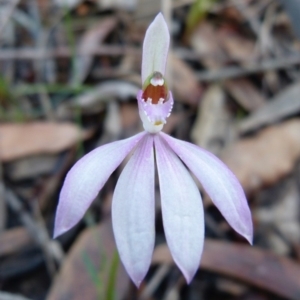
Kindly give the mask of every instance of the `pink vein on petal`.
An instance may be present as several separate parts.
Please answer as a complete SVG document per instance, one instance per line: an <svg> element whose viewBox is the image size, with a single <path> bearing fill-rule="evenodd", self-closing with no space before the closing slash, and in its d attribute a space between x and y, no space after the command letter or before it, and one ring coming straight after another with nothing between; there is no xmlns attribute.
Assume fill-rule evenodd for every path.
<svg viewBox="0 0 300 300"><path fill-rule="evenodd" d="M198 270L203 248L204 238L204 217L203 206L199 190L191 175L177 156L165 141L161 138L160 134L155 136L155 143L157 166L158 170L161 199L163 222L167 242L174 260L183 273L188 283L191 281L196 271Z"/></svg>
<svg viewBox="0 0 300 300"><path fill-rule="evenodd" d="M64 233L78 223L109 177L112 173L141 139L145 134L144 132L124 140L118 141L99 147L89 153L80 159L71 169L67 175L61 191L56 214L54 233L54 238Z"/></svg>
<svg viewBox="0 0 300 300"><path fill-rule="evenodd" d="M253 228L251 214L243 189L241 185L236 177L221 160L209 152L197 146L187 142L176 139L166 134L162 133L160 134L174 151L194 174L201 183L203 187L228 222L236 231L242 235L252 244L253 234Z"/></svg>
<svg viewBox="0 0 300 300"><path fill-rule="evenodd" d="M147 134L139 143L133 155L125 167L120 176L114 192L112 204L112 218L114 234L120 257L128 273L135 284L139 286L150 266L154 246L155 236L155 228L154 224L155 212L154 179L155 171L154 164L153 135Z"/></svg>

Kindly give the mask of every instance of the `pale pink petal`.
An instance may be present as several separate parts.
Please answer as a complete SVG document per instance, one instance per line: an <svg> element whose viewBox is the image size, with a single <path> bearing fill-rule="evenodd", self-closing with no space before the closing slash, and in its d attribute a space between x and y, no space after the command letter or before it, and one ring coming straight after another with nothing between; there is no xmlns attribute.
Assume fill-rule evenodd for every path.
<svg viewBox="0 0 300 300"><path fill-rule="evenodd" d="M156 157L159 179L164 229L168 245L172 254L174 260L183 273L188 283L191 281L195 273L199 267L200 259L202 254L204 239L204 223L203 206L200 194L196 184L188 171L183 164L162 138L156 134L154 141L155 141Z"/></svg>
<svg viewBox="0 0 300 300"><path fill-rule="evenodd" d="M157 71L164 75L168 51L169 46L170 38L168 27L162 14L160 12L149 26L146 32L143 45L142 66L142 85L145 81L154 71Z"/></svg>
<svg viewBox="0 0 300 300"><path fill-rule="evenodd" d="M238 180L225 164L215 156L209 152L190 143L173 138L166 134L162 133L160 134L174 151L194 174L201 183L203 187L228 222L236 231L242 235L252 244L253 234L253 228L251 214L243 189Z"/></svg>
<svg viewBox="0 0 300 300"><path fill-rule="evenodd" d="M139 286L148 271L151 261L154 246L155 236L155 213L154 178L155 171L154 164L153 136L147 134L139 144L134 153L122 172L117 183L113 196L112 207L112 218L114 234L120 257L128 273L135 284Z"/></svg>
<svg viewBox="0 0 300 300"><path fill-rule="evenodd" d="M132 150L145 134L144 132L127 139L111 143L100 147L92 151L79 160L72 168L67 175L61 191L56 214L54 233L54 238L64 233L78 223L109 177L112 173L120 164L126 156Z"/></svg>

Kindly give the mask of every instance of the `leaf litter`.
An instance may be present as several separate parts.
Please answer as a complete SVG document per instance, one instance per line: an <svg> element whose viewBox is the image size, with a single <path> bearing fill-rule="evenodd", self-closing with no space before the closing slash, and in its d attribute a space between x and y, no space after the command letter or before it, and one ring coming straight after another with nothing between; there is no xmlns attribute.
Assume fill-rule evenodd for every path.
<svg viewBox="0 0 300 300"><path fill-rule="evenodd" d="M210 1L199 10L190 11L199 1L187 1L177 0L168 5L168 1L92 1L4 1L0 6L7 14L0 24L0 149L1 167L0 190L1 199L0 230L0 277L3 281L3 294L20 295L29 299L99 299L99 292L106 299L231 299L299 299L299 273L300 225L299 204L300 117L299 83L300 47L293 5L268 0ZM59 191L66 173L79 157L104 143L127 137L141 130L135 98L141 84L139 79L142 41L146 27L161 8L165 16L172 16L169 26L172 34L172 54L170 58L169 83L175 97L174 112L163 130L178 138L193 142L217 154L237 176L245 189L253 214L255 238L253 247L247 246L238 235L234 234L211 204L207 195L203 194L206 213L206 240L202 263L193 282L187 287L171 260L166 247L160 211L160 205L156 205L156 228L157 244L150 272L139 291L132 287L122 266L114 255L115 247L109 221L111 198L116 182L116 176L112 176L79 225L56 241L51 240L55 210ZM102 249L108 258L103 260ZM158 183L156 194L159 201Z"/></svg>

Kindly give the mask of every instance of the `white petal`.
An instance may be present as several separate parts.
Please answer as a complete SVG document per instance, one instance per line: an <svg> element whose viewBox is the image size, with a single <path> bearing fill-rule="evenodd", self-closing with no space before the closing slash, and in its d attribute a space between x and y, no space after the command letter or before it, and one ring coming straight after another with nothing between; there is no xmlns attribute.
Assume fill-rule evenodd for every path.
<svg viewBox="0 0 300 300"><path fill-rule="evenodd" d="M112 173L120 164L126 156L136 145L145 134L144 132L127 139L115 142L102 146L92 151L80 159L71 169L67 175L61 191L56 214L54 233L54 238L64 233L78 223L109 177Z"/></svg>
<svg viewBox="0 0 300 300"><path fill-rule="evenodd" d="M163 221L166 239L174 260L183 273L188 283L190 282L199 267L200 259L202 254L204 239L204 221L203 206L200 194L198 189L190 174L179 159L160 136L156 134L155 141L156 156L159 179L161 198Z"/></svg>
<svg viewBox="0 0 300 300"><path fill-rule="evenodd" d="M242 235L252 244L253 232L253 228L251 214L244 192L238 180L232 172L227 167L224 163L211 153L190 143L173 138L166 134L160 133L163 138L194 174L201 183L208 194L214 203L228 222L236 231Z"/></svg>
<svg viewBox="0 0 300 300"><path fill-rule="evenodd" d="M155 213L154 178L155 171L154 166L153 135L146 135L142 140L122 172L118 181L114 192L112 206L112 218L114 234L120 257L128 273L138 287L148 271L151 261L154 246L155 236Z"/></svg>
<svg viewBox="0 0 300 300"><path fill-rule="evenodd" d="M170 40L170 36L169 32L168 27L162 14L160 12L149 26L146 32L143 45L142 68L142 85L145 81L155 70L163 74L165 73L165 69Z"/></svg>

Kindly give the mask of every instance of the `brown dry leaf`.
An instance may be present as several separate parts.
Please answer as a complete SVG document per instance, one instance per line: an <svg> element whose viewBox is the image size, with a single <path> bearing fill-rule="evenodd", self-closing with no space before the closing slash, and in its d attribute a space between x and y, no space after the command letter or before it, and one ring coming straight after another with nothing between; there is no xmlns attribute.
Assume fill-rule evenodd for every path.
<svg viewBox="0 0 300 300"><path fill-rule="evenodd" d="M199 54L204 57L203 64L210 69L214 69L222 65L222 61L226 60L243 61L247 61L253 57L254 50L255 44L253 41L235 33L231 30L226 28L217 28L205 21L200 24L193 33L191 37L191 44L194 50Z"/></svg>
<svg viewBox="0 0 300 300"><path fill-rule="evenodd" d="M228 6L230 5L221 7L221 9L220 13L221 13L223 18L234 21L236 23L243 23L245 22L245 18L241 15L240 11L238 10L236 6Z"/></svg>
<svg viewBox="0 0 300 300"><path fill-rule="evenodd" d="M295 252L296 258L299 264L300 262L300 244L295 244L297 245L293 245L293 252Z"/></svg>
<svg viewBox="0 0 300 300"><path fill-rule="evenodd" d="M218 69L220 65L221 61L226 60L227 56L221 46L218 39L216 38L217 32L215 28L210 24L204 21L196 28L191 37L191 45L195 52L204 58L202 62L207 68L212 69Z"/></svg>
<svg viewBox="0 0 300 300"><path fill-rule="evenodd" d="M207 239L205 241L203 254L200 265L202 269L222 274L226 276L232 277L258 287L269 291L283 297L294 300L300 299L300 265L295 261L258 248L241 244L224 242ZM167 245L156 246L152 260L153 264L161 263L166 264L174 264L174 263Z"/></svg>
<svg viewBox="0 0 300 300"><path fill-rule="evenodd" d="M41 175L49 174L54 171L60 157L56 154L52 155L38 155L22 158L11 162L6 164L5 169L6 174L9 179L13 181L23 180L25 179L34 178Z"/></svg>
<svg viewBox="0 0 300 300"><path fill-rule="evenodd" d="M257 225L257 231L260 232L260 236L264 239L264 244L275 253L287 255L291 252L291 245L295 245L300 243L300 197L298 184L300 179L295 176L296 171L292 173L294 174L282 180L275 185L258 194L255 198L257 205L252 209L252 213Z"/></svg>
<svg viewBox="0 0 300 300"><path fill-rule="evenodd" d="M261 131L260 133L253 137L241 139L240 141L227 148L222 158L223 160L238 178L245 190L249 193L256 191L262 187L274 184L281 178L290 173L294 167L295 163L300 156L300 119L294 119L282 123L276 126L272 126Z"/></svg>
<svg viewBox="0 0 300 300"><path fill-rule="evenodd" d="M202 89L192 69L183 61L175 55L169 55L169 60L168 64L172 65L171 66L172 78L172 89L174 96L177 101L180 101L194 106L198 104L200 97L202 93Z"/></svg>
<svg viewBox="0 0 300 300"><path fill-rule="evenodd" d="M225 86L228 91L235 100L243 107L248 111L252 111L256 110L267 102L263 96L258 90L248 79L244 78L238 78L236 79L232 79L225 81ZM227 55L229 60L241 62L246 62L253 59L253 55L254 45L253 41L247 39L243 37L233 33L226 29L222 29L216 32L220 46L225 51Z"/></svg>
<svg viewBox="0 0 300 300"><path fill-rule="evenodd" d="M246 40L244 41L242 37L230 34L230 32L220 29L218 30L211 25L205 22L202 22L192 36L191 41L192 46L197 53L203 56L202 64L211 70L221 69L225 61L231 60L240 61L247 61L251 58L253 50L253 42ZM262 106L266 101L262 95L248 79L232 79L225 82L225 86L228 91L236 100L236 101L246 109L252 111Z"/></svg>
<svg viewBox="0 0 300 300"><path fill-rule="evenodd" d="M298 82L288 87L278 94L272 99L262 107L258 110L254 112L248 117L242 120L239 125L239 129L241 133L244 133L258 128L264 125L271 124L283 118L299 113L300 109L300 102L299 98L300 90L300 83Z"/></svg>
<svg viewBox="0 0 300 300"><path fill-rule="evenodd" d="M119 99L123 101L127 100L130 98L136 98L137 93L139 89L136 85L126 81L116 80L108 80L96 86L91 90L83 93L72 99L72 101L61 105L60 108L63 111L69 107L74 108L80 107L83 112L90 113L88 112L102 111L106 103L113 99Z"/></svg>
<svg viewBox="0 0 300 300"><path fill-rule="evenodd" d="M81 234L76 242L72 247L53 285L50 290L47 300L61 300L65 299L80 300L86 299L91 300L104 299L102 295L98 295L96 283L94 282L86 260L88 260L94 270L99 276L99 283L105 288L105 276L109 273L112 260L116 250L110 219L106 219L106 221L98 226L87 229ZM115 290L117 299L123 299L129 287L129 278L121 263L119 261Z"/></svg>
<svg viewBox="0 0 300 300"><path fill-rule="evenodd" d="M48 210L53 204L53 198L57 196L55 196L59 187L64 179L66 173L73 164L76 157L76 153L75 149L68 152L61 163L60 162L59 168L52 176L44 178L40 178L39 182L40 186L38 193L34 190L34 195L26 198L37 199L40 210L43 212L50 211ZM18 191L17 191L20 195L22 194Z"/></svg>
<svg viewBox="0 0 300 300"><path fill-rule="evenodd" d="M76 145L80 140L88 138L92 133L89 131L83 131L75 125L71 123L38 122L31 122L33 123L22 124L8 123L0 125L0 159L5 162L8 162L19 158L43 153L52 154L65 150L72 146Z"/></svg>
<svg viewBox="0 0 300 300"><path fill-rule="evenodd" d="M104 127L105 135L107 135L114 139L117 139L120 134L122 129L121 125L120 114L120 107L118 102L114 101L110 101L107 105L107 111L104 122Z"/></svg>
<svg viewBox="0 0 300 300"><path fill-rule="evenodd" d="M28 230L24 227L16 227L5 231L0 234L0 257L12 254L23 250L25 248L24 247L32 245L34 242Z"/></svg>
<svg viewBox="0 0 300 300"><path fill-rule="evenodd" d="M167 120L167 122L164 126L163 128L163 132L168 133L166 134L171 134L173 130L174 130L184 122L188 117L189 116L185 113L183 112L177 113L175 112L171 114Z"/></svg>
<svg viewBox="0 0 300 300"><path fill-rule="evenodd" d="M253 41L235 33L232 33L232 31L226 29L222 29L218 31L218 37L217 37L221 44L223 49L226 51L231 60L242 62L245 62L250 60L253 59L255 44Z"/></svg>
<svg viewBox="0 0 300 300"><path fill-rule="evenodd" d="M249 80L242 78L239 78L235 79L231 79L224 82L225 87L233 98L245 109L248 111L254 111L258 109L264 105L267 101L262 94Z"/></svg>
<svg viewBox="0 0 300 300"><path fill-rule="evenodd" d="M198 107L197 117L192 129L191 134L193 140L197 145L206 149L214 153L215 155L219 153L223 145L227 143L228 137L228 133L230 133L230 116L228 112L225 107L225 95L223 89L219 85L215 84L208 87L208 89L206 90L201 102Z"/></svg>
<svg viewBox="0 0 300 300"><path fill-rule="evenodd" d="M140 119L138 109L136 104L128 103L124 103L121 105L120 114L120 115L122 127L123 130L132 130L138 128L141 122Z"/></svg>
<svg viewBox="0 0 300 300"><path fill-rule="evenodd" d="M78 52L80 52L87 51L85 52L93 51L98 48L101 43L114 28L117 23L117 19L113 17L108 17L103 19L91 28L87 30L79 42ZM74 72L71 80L71 84L77 84L83 82L88 74L92 65L93 59L92 55L86 55L84 56L78 56L75 61L75 72Z"/></svg>
<svg viewBox="0 0 300 300"><path fill-rule="evenodd" d="M247 286L231 279L225 278L218 278L216 282L217 289L223 292L229 293L230 294L236 297L241 297L249 290Z"/></svg>

